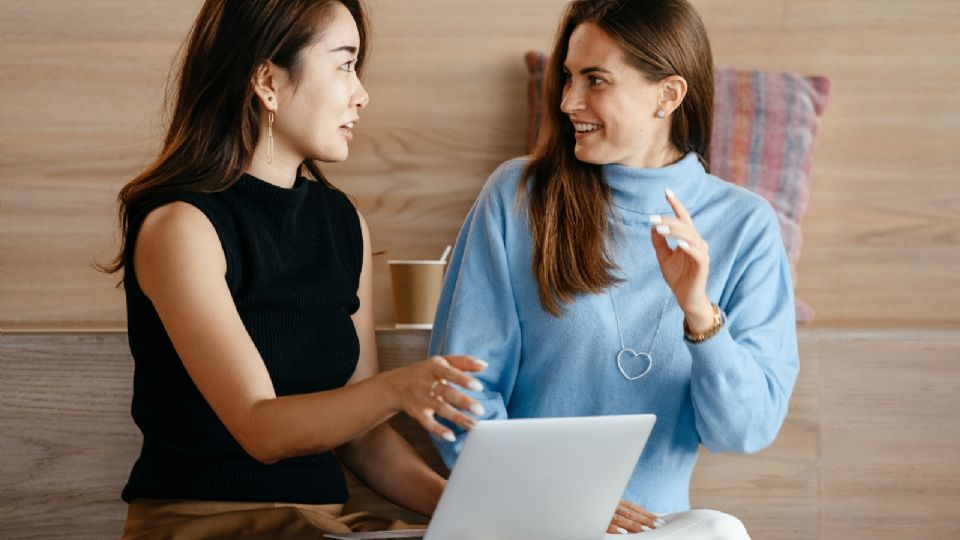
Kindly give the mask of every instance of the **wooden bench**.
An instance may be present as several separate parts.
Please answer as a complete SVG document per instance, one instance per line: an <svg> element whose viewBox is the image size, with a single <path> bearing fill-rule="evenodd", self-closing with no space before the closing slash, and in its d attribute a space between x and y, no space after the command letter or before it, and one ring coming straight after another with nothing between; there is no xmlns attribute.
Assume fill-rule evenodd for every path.
<svg viewBox="0 0 960 540"><path fill-rule="evenodd" d="M692 490L693 506L717 508L739 516L757 539L862 538L944 538L960 536L960 474L956 454L960 447L960 424L951 418L960 404L960 331L865 331L802 329L800 333L801 369L788 417L775 445L755 455L703 454L695 471ZM126 510L118 496L140 447L140 435L129 415L132 366L124 333L59 333L51 334L0 334L0 538L117 538ZM423 356L429 335L424 331L379 331L381 365L386 370ZM352 481L350 507L408 519L417 517L384 501L356 481ZM426 437L409 418L395 417L394 424L436 468L443 467Z"/></svg>

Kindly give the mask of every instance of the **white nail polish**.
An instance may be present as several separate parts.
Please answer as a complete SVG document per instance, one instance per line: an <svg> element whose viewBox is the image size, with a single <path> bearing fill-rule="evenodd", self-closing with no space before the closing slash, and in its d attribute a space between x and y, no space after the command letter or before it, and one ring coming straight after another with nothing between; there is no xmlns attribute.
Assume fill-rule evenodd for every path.
<svg viewBox="0 0 960 540"><path fill-rule="evenodd" d="M649 218L650 223L656 225L662 223L662 219L661 215L651 215Z"/></svg>
<svg viewBox="0 0 960 540"><path fill-rule="evenodd" d="M690 249L690 247L689 243L682 239L679 239L677 242L678 247L679 247L685 251Z"/></svg>
<svg viewBox="0 0 960 540"><path fill-rule="evenodd" d="M655 522L655 526L657 527L661 527L665 525L665 523L664 521L660 519L656 519Z"/></svg>
<svg viewBox="0 0 960 540"><path fill-rule="evenodd" d="M617 529L616 529L618 534L628 534L628 531L625 529L621 527L617 527Z"/></svg>
<svg viewBox="0 0 960 540"><path fill-rule="evenodd" d="M645 532L648 532L652 530L651 528L645 525L641 525L641 530Z"/></svg>
<svg viewBox="0 0 960 540"><path fill-rule="evenodd" d="M675 199L675 195L673 191L669 188L666 188L665 191L666 196L672 199Z"/></svg>
<svg viewBox="0 0 960 540"><path fill-rule="evenodd" d="M656 230L659 234L664 235L668 235L670 232L670 227L666 225L656 225Z"/></svg>
<svg viewBox="0 0 960 540"><path fill-rule="evenodd" d="M456 442L456 438L454 434L450 432L446 432L443 436L442 438L448 442L452 443Z"/></svg>
<svg viewBox="0 0 960 540"><path fill-rule="evenodd" d="M474 361L484 369L485 369L490 366L487 362L481 359L474 359Z"/></svg>
<svg viewBox="0 0 960 540"><path fill-rule="evenodd" d="M474 379L470 380L470 381L467 386L470 390L479 392L483 390L483 385L478 381Z"/></svg>
<svg viewBox="0 0 960 540"><path fill-rule="evenodd" d="M470 406L470 411L475 415L482 415L486 412L485 411L484 407L480 404L479 403L475 403Z"/></svg>

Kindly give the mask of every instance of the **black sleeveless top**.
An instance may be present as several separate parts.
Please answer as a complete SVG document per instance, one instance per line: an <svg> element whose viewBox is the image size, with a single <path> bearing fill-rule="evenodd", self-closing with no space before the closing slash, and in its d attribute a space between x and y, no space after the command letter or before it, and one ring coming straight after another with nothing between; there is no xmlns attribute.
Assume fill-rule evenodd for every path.
<svg viewBox="0 0 960 540"><path fill-rule="evenodd" d="M132 406L132 417L144 435L143 447L121 496L125 501L140 498L309 503L318 504L345 503L347 496L345 478L331 452L283 460L267 466L249 456L223 425L189 377L154 308L138 285L132 259L134 242L143 218L158 205L177 200L192 204L207 216L218 234L227 262L226 280L240 317L263 359L278 396L328 390L344 386L355 370L359 355L359 341L350 316L360 307L357 292L362 264L362 235L357 212L344 194L321 183L299 178L289 190L245 174L235 185L219 193L177 195L135 215L129 224L124 282L128 321L128 339L135 365Z"/></svg>

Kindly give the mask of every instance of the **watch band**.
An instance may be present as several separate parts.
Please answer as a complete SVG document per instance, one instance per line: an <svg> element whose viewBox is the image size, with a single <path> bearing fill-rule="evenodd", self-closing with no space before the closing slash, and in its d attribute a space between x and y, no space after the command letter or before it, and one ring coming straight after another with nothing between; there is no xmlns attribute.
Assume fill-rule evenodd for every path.
<svg viewBox="0 0 960 540"><path fill-rule="evenodd" d="M716 303L712 304L713 314L713 323L709 329L701 333L692 334L685 319L683 323L684 336L687 341L694 343L702 342L716 335L725 324L725 318L722 312Z"/></svg>

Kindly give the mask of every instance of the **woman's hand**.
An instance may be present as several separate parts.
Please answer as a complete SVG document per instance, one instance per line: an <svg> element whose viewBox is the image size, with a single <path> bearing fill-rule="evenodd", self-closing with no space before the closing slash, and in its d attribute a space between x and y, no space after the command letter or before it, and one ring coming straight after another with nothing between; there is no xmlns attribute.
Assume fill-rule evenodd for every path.
<svg viewBox="0 0 960 540"><path fill-rule="evenodd" d="M625 500L621 500L617 508L609 526L607 532L613 534L623 534L649 531L665 524L658 516L658 515L648 511L641 507Z"/></svg>
<svg viewBox="0 0 960 540"><path fill-rule="evenodd" d="M652 241L663 277L675 295L679 305L683 311L690 331L696 333L710 328L713 323L713 309L706 292L706 287L709 270L709 253L708 246L696 229L688 211L670 190L666 191L666 199L674 210L675 216L651 216L653 226L651 233ZM668 237L676 239L677 249L671 249L666 241Z"/></svg>
<svg viewBox="0 0 960 540"><path fill-rule="evenodd" d="M464 372L479 372L488 366L485 362L468 356L434 356L411 365L385 372L383 376L388 377L400 407L412 418L419 422L427 431L450 442L455 440L454 433L435 420L436 414L467 430L472 429L475 425L474 418L463 411L468 411L475 415L481 415L485 411L480 403L457 390L453 385L479 392L483 387L479 381Z"/></svg>

